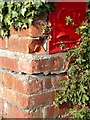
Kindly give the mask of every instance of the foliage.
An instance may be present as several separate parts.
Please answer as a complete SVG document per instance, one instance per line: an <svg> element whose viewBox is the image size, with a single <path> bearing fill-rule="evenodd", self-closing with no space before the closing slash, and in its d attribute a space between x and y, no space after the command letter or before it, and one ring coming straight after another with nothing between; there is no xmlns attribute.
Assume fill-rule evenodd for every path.
<svg viewBox="0 0 90 120"><path fill-rule="evenodd" d="M77 28L76 31L77 34L81 34L81 36L80 41L82 41L76 44L78 45L75 45L79 47L74 47L73 49L68 51L67 55L67 59L70 63L67 72L67 80L62 80L60 83L61 87L62 85L62 89L61 93L57 93L55 99L55 104L57 105L65 103L69 103L70 107L69 112L71 114L77 119L83 118L85 120L90 120L90 25L89 20L81 23L83 24ZM69 15L66 19L68 23L66 24L72 24L73 20L72 20ZM90 12L87 12L88 17L86 18L89 18ZM90 5L90 4L88 4L88 8Z"/></svg>
<svg viewBox="0 0 90 120"><path fill-rule="evenodd" d="M40 0L26 0L26 1L24 0L23 2L17 1L15 2L11 1L3 2L3 0L0 0L0 36L8 36L10 35L10 31L11 27L15 27L13 28L18 29L18 27L23 28L27 28L29 24L30 26L34 20L35 17L45 15L50 11L54 10L54 5L51 4L51 3Z"/></svg>

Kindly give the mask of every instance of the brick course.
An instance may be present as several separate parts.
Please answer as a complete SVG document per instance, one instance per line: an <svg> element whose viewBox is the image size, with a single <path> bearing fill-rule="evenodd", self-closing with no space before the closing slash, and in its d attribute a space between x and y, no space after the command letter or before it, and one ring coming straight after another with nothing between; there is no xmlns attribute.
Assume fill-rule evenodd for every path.
<svg viewBox="0 0 90 120"><path fill-rule="evenodd" d="M25 54L21 54L14 52L4 50L0 50L0 63L2 68L3 68L17 72L22 72L31 74L44 73L49 73L57 71L62 71L62 69L64 65L65 64L63 59L60 54L56 54L55 56L53 55L37 55Z"/></svg>

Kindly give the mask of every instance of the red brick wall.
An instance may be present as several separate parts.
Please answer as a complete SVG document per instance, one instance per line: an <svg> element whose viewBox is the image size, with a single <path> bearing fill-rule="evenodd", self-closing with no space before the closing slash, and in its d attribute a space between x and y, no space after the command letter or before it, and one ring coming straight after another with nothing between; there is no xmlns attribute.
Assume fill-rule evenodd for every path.
<svg viewBox="0 0 90 120"><path fill-rule="evenodd" d="M65 78L65 73L61 73L65 71L65 53L58 53L49 55L48 52L48 42L46 43L46 40L42 40L41 38L43 35L43 27L48 24L47 23L43 21L47 19L45 18L44 18L40 21L35 21L34 24L27 29L26 30L24 29L16 31L13 29L11 29L11 35L8 39L4 38L0 38L0 117L7 118L53 118L66 114L68 111L68 107L67 105L63 105L57 108L54 107L53 104L54 97L57 90L61 90L59 83L59 81ZM46 49L44 44L45 44L47 45Z"/></svg>

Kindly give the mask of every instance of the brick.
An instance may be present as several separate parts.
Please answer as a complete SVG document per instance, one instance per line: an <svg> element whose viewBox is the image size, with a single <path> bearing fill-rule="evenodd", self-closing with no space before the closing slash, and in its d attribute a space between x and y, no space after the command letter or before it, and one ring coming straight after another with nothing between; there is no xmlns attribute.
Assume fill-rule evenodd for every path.
<svg viewBox="0 0 90 120"><path fill-rule="evenodd" d="M3 112L3 116L1 117L6 118L12 118L12 105L5 101L4 100L4 104L3 107L4 105Z"/></svg>
<svg viewBox="0 0 90 120"><path fill-rule="evenodd" d="M30 109L36 108L42 106L49 105L53 103L55 92L53 91L45 93L35 95L35 96L30 97L29 106Z"/></svg>
<svg viewBox="0 0 90 120"><path fill-rule="evenodd" d="M30 81L28 80L27 82L28 76L23 75L13 74L5 73L7 74L4 74L3 84L8 87L11 88L12 88L12 89L25 94L34 94L42 91L42 81L40 80L38 80L32 76L30 79Z"/></svg>
<svg viewBox="0 0 90 120"><path fill-rule="evenodd" d="M22 110L16 107L12 106L12 110L13 118L38 118L38 119L39 120L39 118L42 118L43 118L42 111L41 109L37 109L34 111Z"/></svg>
<svg viewBox="0 0 90 120"><path fill-rule="evenodd" d="M33 40L35 39L31 40L33 39L28 39L16 37L17 38L13 37L10 37L9 40L8 45L8 49L12 51L17 52L30 53L35 53L36 52L41 53L45 53L45 51L43 47L43 41L41 40Z"/></svg>
<svg viewBox="0 0 90 120"><path fill-rule="evenodd" d="M55 118L59 116L62 116L68 113L69 112L69 108L67 104L66 103L64 104L56 107L54 106L47 106L43 108L43 112L44 118Z"/></svg>
<svg viewBox="0 0 90 120"><path fill-rule="evenodd" d="M28 84L28 88L29 94L34 94L40 92L42 92L42 81L40 81L36 80L36 81L29 82Z"/></svg>
<svg viewBox="0 0 90 120"><path fill-rule="evenodd" d="M47 20L47 15L42 15L38 17L35 17L34 20Z"/></svg>
<svg viewBox="0 0 90 120"><path fill-rule="evenodd" d="M32 61L32 72L42 72L40 73L44 72L48 72L52 71L52 64L51 60L52 58L48 59L44 59L36 60Z"/></svg>
<svg viewBox="0 0 90 120"><path fill-rule="evenodd" d="M11 89L4 87L0 85L0 97L1 97L14 104L19 107L25 109L23 108L28 108L32 109L36 108L40 106L51 104L52 104L52 103L54 99L54 92L45 93L39 94L41 95L38 94L31 97L28 97L22 94L19 94L14 91Z"/></svg>
<svg viewBox="0 0 90 120"><path fill-rule="evenodd" d="M5 38L0 38L0 48L5 49L7 48L7 44L8 40Z"/></svg>
<svg viewBox="0 0 90 120"><path fill-rule="evenodd" d="M32 114L32 118L38 118L38 120L41 118L43 118L42 109L36 109L36 110L31 112Z"/></svg>
<svg viewBox="0 0 90 120"><path fill-rule="evenodd" d="M55 66L54 70L60 70L63 65L63 59L61 57L57 56L55 59L53 56L54 61L53 59L54 63L54 68Z"/></svg>
<svg viewBox="0 0 90 120"><path fill-rule="evenodd" d="M18 69L17 64L17 60L15 58L11 58L2 56L0 56L0 67L12 70L13 71L17 71L17 67Z"/></svg>
<svg viewBox="0 0 90 120"><path fill-rule="evenodd" d="M60 82L61 80L65 80L66 78L66 74L64 72L63 74L59 74L54 76L53 78L52 76L52 83L54 87L55 88L59 88L60 86Z"/></svg>
<svg viewBox="0 0 90 120"><path fill-rule="evenodd" d="M60 70L61 69L63 64L62 59L60 56L58 60L57 56L56 58L51 57L53 58L45 59L32 60L31 62L26 61L28 62L24 61L21 61L20 59L19 64L19 70L24 72L27 73L25 72L30 73L39 73L48 72L48 73L53 71ZM55 65L54 63L55 61Z"/></svg>
<svg viewBox="0 0 90 120"><path fill-rule="evenodd" d="M39 37L43 35L44 29L43 30L44 26L48 23L41 21L43 22L33 22L33 24L32 25L28 25L30 26L26 29L23 29L19 28L18 31L16 31L12 28L10 31L10 34L17 34L19 36L26 36L35 37Z"/></svg>
<svg viewBox="0 0 90 120"><path fill-rule="evenodd" d="M20 39L11 37L9 39L8 48L9 50L17 52L29 53L29 45L31 40Z"/></svg>
<svg viewBox="0 0 90 120"><path fill-rule="evenodd" d="M26 61L28 60L25 61L24 59L20 59L18 62L18 71L26 73L32 73L32 68L31 61ZM27 67L26 68L26 66L27 66Z"/></svg>
<svg viewBox="0 0 90 120"><path fill-rule="evenodd" d="M2 118L3 114L3 104L4 104L2 99L0 99L0 118Z"/></svg>
<svg viewBox="0 0 90 120"><path fill-rule="evenodd" d="M17 101L16 99L15 103L18 107L25 108L25 109L30 107L27 106L29 106L29 102L30 98L26 96L24 96L20 94L16 94L16 97ZM13 101L12 100L12 102L13 102Z"/></svg>
<svg viewBox="0 0 90 120"><path fill-rule="evenodd" d="M41 20L43 23L43 19L44 21L47 20L47 15L43 15L45 16L41 16L34 18L35 19L33 20L38 22L38 20ZM11 28L10 33L11 34L17 34L18 31L13 28Z"/></svg>
<svg viewBox="0 0 90 120"><path fill-rule="evenodd" d="M6 86L13 89L14 90L18 91L18 92L21 92L21 93L28 93L28 90L27 89L28 89L27 87L26 84L25 85L23 80L20 80L20 78L16 75L16 76L13 76L13 74L9 74L9 73L4 74L3 84ZM21 79L22 79L22 78Z"/></svg>
<svg viewBox="0 0 90 120"><path fill-rule="evenodd" d="M63 61L61 57L52 57L48 59L41 59L39 64L40 64L39 66L40 67L40 66L41 64L41 67L40 69L39 67L39 71L41 70L42 71L50 72L53 71L57 70L57 71L61 69L63 64Z"/></svg>
<svg viewBox="0 0 90 120"><path fill-rule="evenodd" d="M29 45L28 47L29 51L29 53L35 53L44 54L46 51L43 46L44 42L42 39L38 39L40 40L32 40Z"/></svg>
<svg viewBox="0 0 90 120"><path fill-rule="evenodd" d="M0 85L0 97L1 97L14 102L16 101L16 97L13 91L7 88L6 88L2 85ZM10 97L13 96L15 97Z"/></svg>
<svg viewBox="0 0 90 120"><path fill-rule="evenodd" d="M65 103L59 106L59 115L63 115L68 113L69 111L69 105Z"/></svg>
<svg viewBox="0 0 90 120"><path fill-rule="evenodd" d="M36 60L32 61L32 72L37 72L35 73L40 72L38 73L42 72L40 73L45 72L49 72L47 73L51 72L54 67L52 58L48 58L50 59L44 59Z"/></svg>
<svg viewBox="0 0 90 120"><path fill-rule="evenodd" d="M51 77L46 77L44 81L44 89L51 89L52 88L52 84Z"/></svg>
<svg viewBox="0 0 90 120"><path fill-rule="evenodd" d="M59 111L58 107L53 106L49 106L44 108L43 107L43 112L44 118L55 118L59 116Z"/></svg>
<svg viewBox="0 0 90 120"><path fill-rule="evenodd" d="M20 60L19 59L18 66L19 71L21 71L27 73L32 73L30 74L35 73L40 73L41 71L42 70L38 70L39 68L38 69L40 62L39 64L39 60L28 61ZM40 64L40 66L41 66L41 65ZM26 66L27 66L27 67L26 68ZM42 71L42 72L43 72L44 71Z"/></svg>
<svg viewBox="0 0 90 120"><path fill-rule="evenodd" d="M3 79L3 74L0 70L0 83L2 83Z"/></svg>
<svg viewBox="0 0 90 120"><path fill-rule="evenodd" d="M32 113L31 115L28 111L22 110L16 107L12 106L12 118L21 118L19 119L24 118L24 119L27 118L32 118Z"/></svg>
<svg viewBox="0 0 90 120"><path fill-rule="evenodd" d="M21 94L19 94L14 91L13 90L0 85L0 97L1 97L14 104L17 106L24 108L27 108L28 107L29 99L29 98Z"/></svg>
<svg viewBox="0 0 90 120"><path fill-rule="evenodd" d="M3 108L2 111L3 111L2 116L0 116L0 117L2 117L2 118L31 118L32 117L32 113L29 112L29 111L22 110L14 106L12 104L10 104L9 103L5 101L3 102ZM0 107L1 107L1 104L0 104ZM0 103L2 103L0 102Z"/></svg>
<svg viewBox="0 0 90 120"><path fill-rule="evenodd" d="M21 109L12 105L12 118L42 118L43 117L42 114L42 110L41 109L37 109L33 111L29 111L28 109L26 110Z"/></svg>
<svg viewBox="0 0 90 120"><path fill-rule="evenodd" d="M42 73L43 72L41 67L42 65L40 62L40 60L35 60L29 61L19 60L18 65L18 70L23 72L26 73L32 74L35 73ZM27 66L27 67L26 68L26 66Z"/></svg>

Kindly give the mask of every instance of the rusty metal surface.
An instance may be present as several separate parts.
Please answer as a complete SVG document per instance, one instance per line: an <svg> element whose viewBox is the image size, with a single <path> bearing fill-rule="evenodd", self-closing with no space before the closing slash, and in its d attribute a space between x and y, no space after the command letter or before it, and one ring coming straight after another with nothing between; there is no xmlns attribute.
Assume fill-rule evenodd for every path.
<svg viewBox="0 0 90 120"><path fill-rule="evenodd" d="M85 13L86 9L86 3L84 2L61 2L59 3L58 1L57 6L55 12L50 13L49 17L49 21L50 21L52 25L52 29L51 32L52 38L49 42L49 53L54 53L58 52L67 51L69 49L73 48L76 44L77 41L78 43L80 36L75 33L77 26L81 24L81 22L85 20L86 18L86 14L85 16L86 12ZM66 16L70 16L73 20L73 21L75 24L76 25L68 24L70 25L66 25Z"/></svg>

